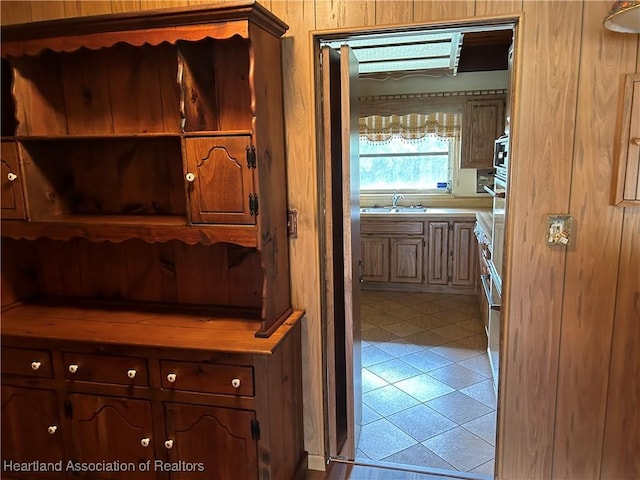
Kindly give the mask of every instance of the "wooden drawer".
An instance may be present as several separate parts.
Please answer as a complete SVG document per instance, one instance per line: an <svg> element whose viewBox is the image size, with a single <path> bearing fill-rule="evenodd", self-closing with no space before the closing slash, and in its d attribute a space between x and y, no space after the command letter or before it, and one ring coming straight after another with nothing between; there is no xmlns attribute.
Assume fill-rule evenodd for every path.
<svg viewBox="0 0 640 480"><path fill-rule="evenodd" d="M225 365L219 364L209 364L190 362L161 361L162 387L168 389L182 390L207 393L248 396L254 396L253 375L253 368L248 366Z"/></svg>
<svg viewBox="0 0 640 480"><path fill-rule="evenodd" d="M53 375L50 352L44 350L13 348L14 347L3 347L1 351L1 361L2 365L1 370L3 375L18 375L51 378Z"/></svg>
<svg viewBox="0 0 640 480"><path fill-rule="evenodd" d="M397 235L422 235L424 232L424 222L398 221L374 221L376 222L361 221L361 234L374 234Z"/></svg>
<svg viewBox="0 0 640 480"><path fill-rule="evenodd" d="M145 358L117 356L73 353L68 352L63 354L65 373L65 377L70 380L88 381L93 382L128 385L143 386L148 386L148 371L146 359Z"/></svg>

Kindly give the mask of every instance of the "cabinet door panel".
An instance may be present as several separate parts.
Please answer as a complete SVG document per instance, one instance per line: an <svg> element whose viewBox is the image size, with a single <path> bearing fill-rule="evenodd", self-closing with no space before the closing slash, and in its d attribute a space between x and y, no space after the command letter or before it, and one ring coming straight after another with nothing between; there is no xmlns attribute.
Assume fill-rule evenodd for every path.
<svg viewBox="0 0 640 480"><path fill-rule="evenodd" d="M56 463L64 461L62 431L58 417L58 405L56 395L54 391L2 386L2 423L1 427L2 453L2 462L31 462L35 461ZM28 472L26 478L63 478L64 473L56 472ZM7 474L6 464L2 471Z"/></svg>
<svg viewBox="0 0 640 480"><path fill-rule="evenodd" d="M462 151L461 168L490 168L493 164L494 141L503 132L504 104L503 99L489 99L487 100L470 100L466 103L463 124Z"/></svg>
<svg viewBox="0 0 640 480"><path fill-rule="evenodd" d="M22 175L20 171L16 147L14 143L6 142L2 142L0 155L1 171L0 170L1 186L1 217L7 219L26 219L26 214L22 183Z"/></svg>
<svg viewBox="0 0 640 480"><path fill-rule="evenodd" d="M82 394L70 394L68 398L70 403L73 452L73 461L79 463L97 463L106 462L133 463L136 467L130 471L110 472L91 472L90 479L116 479L120 480L129 479L133 480L156 478L152 467L150 472L143 472L137 467L141 463L154 460L154 443L161 440L154 438L150 403L143 400ZM149 439L149 443L145 448L143 439Z"/></svg>
<svg viewBox="0 0 640 480"><path fill-rule="evenodd" d="M247 148L249 144L249 137L245 136L221 137L191 138L185 140L188 173L196 177L188 184L191 215L192 222L201 223L255 224L255 217L250 213L249 194L254 195L253 172L247 165Z"/></svg>
<svg viewBox="0 0 640 480"><path fill-rule="evenodd" d="M476 271L477 259L475 255L477 250L475 247L475 237L473 232L474 222L454 222L453 227L453 240L452 271L451 283L455 286L473 286L476 281Z"/></svg>
<svg viewBox="0 0 640 480"><path fill-rule="evenodd" d="M362 280L366 282L389 282L389 241L387 238L361 237L361 244L362 268Z"/></svg>
<svg viewBox="0 0 640 480"><path fill-rule="evenodd" d="M447 221L430 221L428 224L428 262L427 283L431 285L446 285L448 284L449 224Z"/></svg>
<svg viewBox="0 0 640 480"><path fill-rule="evenodd" d="M423 277L423 238L407 238L405 239L391 239L391 256L390 261L391 265L390 272L390 281L397 283L414 283L418 284L422 283Z"/></svg>
<svg viewBox="0 0 640 480"><path fill-rule="evenodd" d="M166 403L165 408L166 428L167 440L173 442L168 452L170 463L184 462L194 466L193 471L171 472L171 480L204 480L217 479L254 480L258 478L257 459L257 442L252 437L251 426L256 414L252 411L192 405Z"/></svg>

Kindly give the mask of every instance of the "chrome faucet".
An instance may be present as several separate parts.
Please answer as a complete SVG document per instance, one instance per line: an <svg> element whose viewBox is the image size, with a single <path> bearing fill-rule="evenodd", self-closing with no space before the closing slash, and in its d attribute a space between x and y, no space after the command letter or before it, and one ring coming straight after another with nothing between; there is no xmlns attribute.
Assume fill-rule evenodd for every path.
<svg viewBox="0 0 640 480"><path fill-rule="evenodd" d="M400 199L404 198L404 195L402 194L398 194L395 191L392 197L392 207L397 207L397 204Z"/></svg>

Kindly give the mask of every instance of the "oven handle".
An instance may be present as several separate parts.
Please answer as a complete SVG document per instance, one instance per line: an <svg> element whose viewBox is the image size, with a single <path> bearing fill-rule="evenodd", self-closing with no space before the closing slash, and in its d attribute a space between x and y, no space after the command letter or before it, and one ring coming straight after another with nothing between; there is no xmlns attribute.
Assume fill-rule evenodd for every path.
<svg viewBox="0 0 640 480"><path fill-rule="evenodd" d="M500 311L501 305L492 303L492 300L490 292L490 287L488 283L490 280L490 276L485 274L480 276L484 292L487 299L488 305L490 310Z"/></svg>
<svg viewBox="0 0 640 480"><path fill-rule="evenodd" d="M501 198L505 198L505 192L497 192L490 188L489 186L485 185L483 189L493 197Z"/></svg>

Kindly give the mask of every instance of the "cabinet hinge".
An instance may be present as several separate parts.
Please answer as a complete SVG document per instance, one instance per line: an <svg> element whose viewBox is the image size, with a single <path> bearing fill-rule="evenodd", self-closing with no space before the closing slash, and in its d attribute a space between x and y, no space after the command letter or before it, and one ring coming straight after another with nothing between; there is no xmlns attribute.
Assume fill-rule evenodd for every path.
<svg viewBox="0 0 640 480"><path fill-rule="evenodd" d="M259 422L255 419L251 419L251 431L252 439L257 440L261 439L260 438L260 426Z"/></svg>
<svg viewBox="0 0 640 480"><path fill-rule="evenodd" d="M249 194L249 211L251 216L257 216L258 214L259 209L258 196L257 194Z"/></svg>
<svg viewBox="0 0 640 480"><path fill-rule="evenodd" d="M246 148L247 156L247 166L249 169L254 168L255 170L256 166L256 159L255 146L249 146Z"/></svg>

